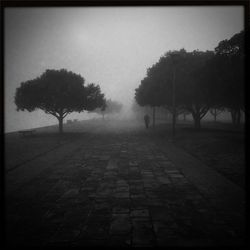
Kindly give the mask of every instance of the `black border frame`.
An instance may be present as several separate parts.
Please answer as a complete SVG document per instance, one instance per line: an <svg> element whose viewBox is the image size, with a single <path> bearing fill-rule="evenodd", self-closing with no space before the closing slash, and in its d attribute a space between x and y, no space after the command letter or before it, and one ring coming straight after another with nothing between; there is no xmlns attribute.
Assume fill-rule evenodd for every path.
<svg viewBox="0 0 250 250"><path fill-rule="evenodd" d="M2 180L2 192L3 204L5 205L4 189L5 185L4 174L5 176L4 165L5 160L4 157L5 153L4 148L4 107L4 8L15 7L109 7L116 6L122 7L131 6L129 7L144 6L174 6L178 7L187 6L206 6L210 7L215 6L242 6L244 9L244 19L245 41L245 55L246 53L245 62L245 105L246 109L245 116L245 161L247 167L248 152L247 147L249 136L248 130L250 110L247 99L249 91L249 87L247 83L249 82L249 50L250 40L249 36L250 20L250 0L238 0L240 1L232 0L178 0L155 0L157 1L149 0L99 0L72 0L74 1L66 0L53 0L49 1L33 0L28 1L16 0L5 0L0 3L1 13L0 23L1 31L1 70L0 68L1 76L1 81L0 92L1 96L0 105L0 125L2 144L3 146L0 155L3 164L0 173L0 177ZM5 206L1 207L3 216L2 219L3 233L4 233L5 219ZM249 171L246 166L246 173L245 177L246 183L246 192L248 189L247 176L249 175ZM248 232L248 226L247 224L246 233L246 247L249 243ZM248 201L246 196L246 218L247 216ZM4 237L2 246L5 246L5 234L1 234Z"/></svg>

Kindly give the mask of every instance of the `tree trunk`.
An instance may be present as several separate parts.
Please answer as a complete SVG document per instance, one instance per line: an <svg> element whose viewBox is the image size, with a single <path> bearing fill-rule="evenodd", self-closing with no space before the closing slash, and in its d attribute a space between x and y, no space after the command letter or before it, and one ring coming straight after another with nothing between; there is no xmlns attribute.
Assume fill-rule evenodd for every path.
<svg viewBox="0 0 250 250"><path fill-rule="evenodd" d="M200 120L201 122L200 117L196 117L198 118L195 118L195 128L198 130L200 130L201 126L201 124Z"/></svg>
<svg viewBox="0 0 250 250"><path fill-rule="evenodd" d="M104 112L102 115L103 121L104 119Z"/></svg>
<svg viewBox="0 0 250 250"><path fill-rule="evenodd" d="M235 123L236 120L235 117L235 111L234 110L230 110L232 120L232 124L235 126L236 121Z"/></svg>
<svg viewBox="0 0 250 250"><path fill-rule="evenodd" d="M187 114L183 113L183 120L186 121L186 115Z"/></svg>
<svg viewBox="0 0 250 250"><path fill-rule="evenodd" d="M234 109L230 110L230 111L232 119L232 122L233 126L237 127L238 126L240 125L240 120L241 116L240 114L240 110L236 109Z"/></svg>
<svg viewBox="0 0 250 250"><path fill-rule="evenodd" d="M194 125L195 129L200 130L201 126L201 119L199 115L197 114L195 115L193 115L194 123Z"/></svg>
<svg viewBox="0 0 250 250"><path fill-rule="evenodd" d="M215 107L214 112L214 120L216 123L217 113L217 109Z"/></svg>
<svg viewBox="0 0 250 250"><path fill-rule="evenodd" d="M61 118L58 118L59 122L59 133L62 134L63 132L63 117L59 117Z"/></svg>
<svg viewBox="0 0 250 250"><path fill-rule="evenodd" d="M237 121L236 122L237 126L240 126L241 117L241 113L240 110L237 110Z"/></svg>
<svg viewBox="0 0 250 250"><path fill-rule="evenodd" d="M155 107L153 107L153 128L155 128Z"/></svg>

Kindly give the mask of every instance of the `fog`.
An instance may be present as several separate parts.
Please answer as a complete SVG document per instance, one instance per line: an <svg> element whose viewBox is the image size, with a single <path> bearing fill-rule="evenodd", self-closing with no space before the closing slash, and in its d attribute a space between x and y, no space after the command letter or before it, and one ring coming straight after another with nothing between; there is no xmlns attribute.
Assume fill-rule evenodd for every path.
<svg viewBox="0 0 250 250"><path fill-rule="evenodd" d="M84 7L70 8L66 7L56 8L6 8L4 14L4 76L5 132L8 132L42 126L57 124L57 119L40 111L28 112L17 111L14 102L15 91L21 82L32 79L40 75L47 69L66 69L82 75L88 84L92 82L99 84L106 97L124 104L124 108L121 117L126 119L131 115L130 106L134 97L134 90L140 84L140 80L144 78L147 68L157 61L166 51L184 48L189 52L195 49L204 50L213 50L221 40L228 39L233 35L243 29L243 8L234 6L217 6L215 7ZM71 114L65 119L87 119L99 116L84 112Z"/></svg>

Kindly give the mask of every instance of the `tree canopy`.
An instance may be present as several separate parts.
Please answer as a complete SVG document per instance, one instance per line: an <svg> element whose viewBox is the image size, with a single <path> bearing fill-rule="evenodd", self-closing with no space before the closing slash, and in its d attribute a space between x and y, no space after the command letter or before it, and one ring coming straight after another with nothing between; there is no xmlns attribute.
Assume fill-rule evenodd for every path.
<svg viewBox="0 0 250 250"><path fill-rule="evenodd" d="M187 52L183 49L176 51L170 51L165 54L163 58L162 56L157 63L147 70L147 75L141 82L140 86L135 91L135 98L139 105L162 106L166 106L171 111L172 107L173 89L173 84L175 84L175 99L178 110L186 110L192 113L197 127L199 127L200 119L205 115L209 108L209 99L207 83L202 76L202 71L206 61L213 56L213 52L208 51L206 52L195 51L191 52Z"/></svg>
<svg viewBox="0 0 250 250"><path fill-rule="evenodd" d="M55 116L59 121L59 131L62 132L63 120L67 115L73 112L81 112L85 110L92 110L103 105L104 99L104 95L102 94L98 85L90 84L84 87L85 79L80 75L64 69L60 70L47 70L39 77L21 83L21 86L16 89L15 102L18 111L21 110L26 110L30 112L39 109L43 110L46 113Z"/></svg>
<svg viewBox="0 0 250 250"><path fill-rule="evenodd" d="M244 82L245 73L244 60L245 55L244 44L244 31L241 31L228 40L221 41L215 49L215 55L214 59L210 63L212 71L210 72L213 82L216 86L218 90L218 98L217 102L223 107L227 108L231 112L232 116L232 120L235 125L239 125L241 112L239 111L245 111L245 107L244 103L245 99Z"/></svg>

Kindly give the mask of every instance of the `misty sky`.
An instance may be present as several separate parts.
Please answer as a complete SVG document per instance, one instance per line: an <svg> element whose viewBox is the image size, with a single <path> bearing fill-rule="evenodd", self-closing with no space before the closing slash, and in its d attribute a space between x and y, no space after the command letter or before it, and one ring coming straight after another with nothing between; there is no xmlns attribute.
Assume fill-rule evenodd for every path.
<svg viewBox="0 0 250 250"><path fill-rule="evenodd" d="M214 7L77 7L73 8L65 7L58 8L54 7L24 8L5 8L4 25L5 31L4 35L5 83L5 132L53 124L57 124L57 119L40 111L28 112L17 111L14 102L15 91L22 81L30 80L40 75L47 69L58 69L65 68L83 76L88 84L92 82L100 85L106 97L123 103L128 108L134 97L134 91L146 74L146 69L156 62L166 51L184 48L189 52L195 49L204 50L213 50L221 40L228 39L243 29L243 7L237 6L218 6ZM66 119L77 118L82 119L87 118L86 113L75 113L66 117Z"/></svg>

